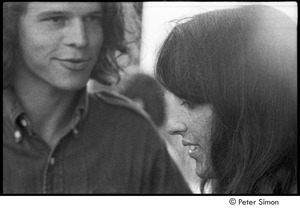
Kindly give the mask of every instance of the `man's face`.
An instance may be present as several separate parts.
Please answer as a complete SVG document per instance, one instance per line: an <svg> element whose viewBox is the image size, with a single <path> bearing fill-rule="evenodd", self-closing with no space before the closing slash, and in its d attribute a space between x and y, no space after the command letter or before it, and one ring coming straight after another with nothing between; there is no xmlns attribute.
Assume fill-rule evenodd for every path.
<svg viewBox="0 0 300 209"><path fill-rule="evenodd" d="M30 2L27 7L25 14L21 16L19 29L20 45L20 52L23 59L21 70L25 70L27 74L38 81L55 88L66 90L77 90L83 88L87 82L98 58L103 41L102 20L101 4L94 2Z"/></svg>

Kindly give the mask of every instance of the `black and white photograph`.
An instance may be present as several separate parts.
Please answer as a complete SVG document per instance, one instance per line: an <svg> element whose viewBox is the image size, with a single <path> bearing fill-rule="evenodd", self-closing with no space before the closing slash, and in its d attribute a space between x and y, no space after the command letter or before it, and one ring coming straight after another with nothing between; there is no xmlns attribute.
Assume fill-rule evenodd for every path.
<svg viewBox="0 0 300 209"><path fill-rule="evenodd" d="M2 2L3 10L3 182L2 196L92 196L100 200L104 196L145 196L138 209L147 201L154 204L157 200L146 200L148 196L175 196L175 202L192 197L184 207L192 207L202 200L217 207L294 208L295 204L279 197L298 196L297 171L297 40L298 2L165 2ZM6 202L8 197L0 197Z"/></svg>

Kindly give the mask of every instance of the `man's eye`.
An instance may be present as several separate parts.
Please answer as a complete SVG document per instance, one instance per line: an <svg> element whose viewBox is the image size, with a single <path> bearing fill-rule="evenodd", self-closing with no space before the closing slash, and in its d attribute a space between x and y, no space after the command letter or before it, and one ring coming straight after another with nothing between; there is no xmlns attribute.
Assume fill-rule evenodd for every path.
<svg viewBox="0 0 300 209"><path fill-rule="evenodd" d="M56 23L64 23L66 20L66 18L61 16L57 16L55 17L49 17L44 19L44 21Z"/></svg>
<svg viewBox="0 0 300 209"><path fill-rule="evenodd" d="M97 15L91 15L93 16L88 16L87 19L88 21L99 22L99 23L102 21L102 17Z"/></svg>

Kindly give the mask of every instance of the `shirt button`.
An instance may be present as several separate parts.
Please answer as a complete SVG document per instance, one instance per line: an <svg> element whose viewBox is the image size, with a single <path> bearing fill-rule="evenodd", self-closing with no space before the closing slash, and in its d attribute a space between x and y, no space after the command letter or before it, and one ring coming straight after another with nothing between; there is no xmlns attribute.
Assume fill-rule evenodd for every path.
<svg viewBox="0 0 300 209"><path fill-rule="evenodd" d="M50 164L53 165L55 164L55 158L53 156L50 160Z"/></svg>
<svg viewBox="0 0 300 209"><path fill-rule="evenodd" d="M24 127L28 127L26 126L28 125L26 120L25 119L21 119L21 121L20 121L22 126Z"/></svg>
<svg viewBox="0 0 300 209"><path fill-rule="evenodd" d="M74 135L78 135L78 130L75 128L73 128L73 131Z"/></svg>
<svg viewBox="0 0 300 209"><path fill-rule="evenodd" d="M16 130L14 133L15 141L16 143L20 143L22 139L21 136L22 138L21 133L19 130Z"/></svg>

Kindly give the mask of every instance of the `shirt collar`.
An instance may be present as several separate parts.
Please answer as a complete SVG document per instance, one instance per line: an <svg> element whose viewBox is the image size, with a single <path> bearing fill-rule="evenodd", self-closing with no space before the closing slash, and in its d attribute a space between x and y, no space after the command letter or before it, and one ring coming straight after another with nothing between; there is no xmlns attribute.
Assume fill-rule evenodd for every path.
<svg viewBox="0 0 300 209"><path fill-rule="evenodd" d="M89 97L87 92L87 88L85 88L79 91L79 98L75 112L76 111L80 113L80 115L81 119L85 119L86 115L87 115L89 103Z"/></svg>
<svg viewBox="0 0 300 209"><path fill-rule="evenodd" d="M10 85L9 87L3 88L3 117L9 119L13 125L14 129L18 129L19 120L22 115L22 118L26 118L26 114L24 109L17 98L13 89ZM74 126L80 121L78 120L83 120L86 116L88 111L89 99L88 93L86 88L85 88L79 91L79 97L77 105L75 109L75 111L74 115L77 119L73 122L72 126ZM28 130L31 134L30 125L30 121L28 121L29 125Z"/></svg>
<svg viewBox="0 0 300 209"><path fill-rule="evenodd" d="M23 108L17 98L12 88L10 86L3 89L3 115L5 118L9 118L10 121L15 125L20 115L25 114L25 112Z"/></svg>

